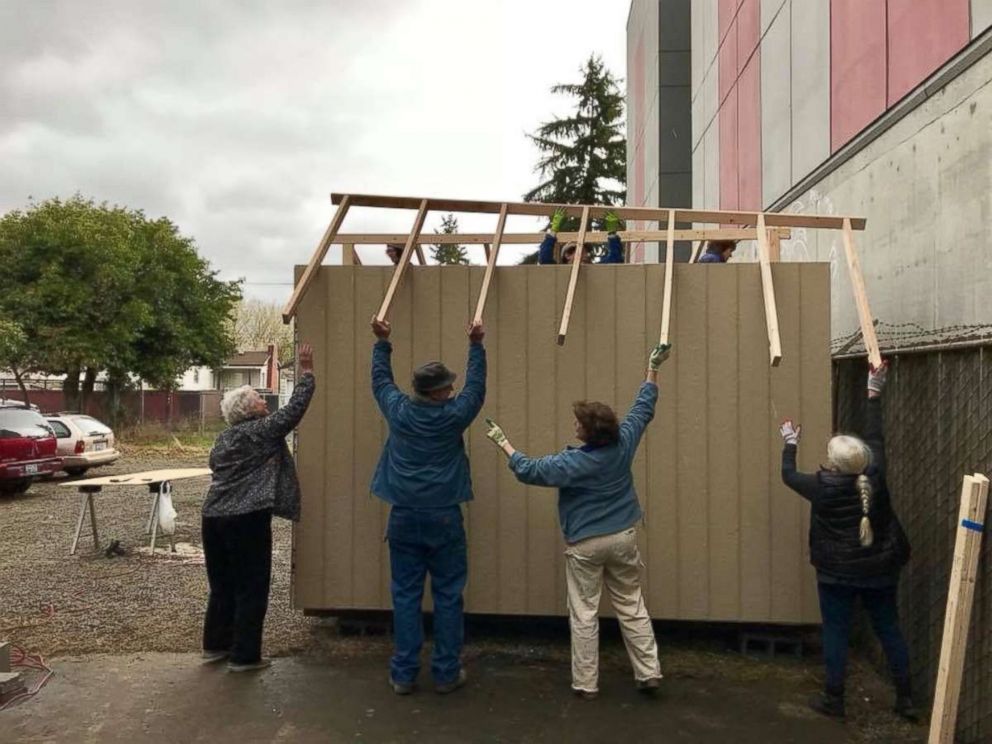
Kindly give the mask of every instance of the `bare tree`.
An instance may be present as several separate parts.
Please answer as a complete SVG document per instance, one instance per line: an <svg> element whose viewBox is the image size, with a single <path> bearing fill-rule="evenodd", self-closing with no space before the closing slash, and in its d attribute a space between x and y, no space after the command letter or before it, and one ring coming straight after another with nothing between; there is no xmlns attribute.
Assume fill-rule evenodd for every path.
<svg viewBox="0 0 992 744"><path fill-rule="evenodd" d="M238 302L231 319L231 331L239 351L265 349L269 343L277 346L280 364L294 357L292 329L283 323L280 306L275 303L269 303L256 299L249 299Z"/></svg>

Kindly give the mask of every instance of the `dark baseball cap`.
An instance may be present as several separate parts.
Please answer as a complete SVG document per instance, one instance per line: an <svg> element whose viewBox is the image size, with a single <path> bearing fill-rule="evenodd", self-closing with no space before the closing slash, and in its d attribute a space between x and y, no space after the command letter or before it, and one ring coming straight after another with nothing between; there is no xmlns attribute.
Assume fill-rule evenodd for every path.
<svg viewBox="0 0 992 744"><path fill-rule="evenodd" d="M432 361L424 364L414 370L413 377L413 388L420 393L429 393L452 385L457 378L457 374L453 373L441 361Z"/></svg>

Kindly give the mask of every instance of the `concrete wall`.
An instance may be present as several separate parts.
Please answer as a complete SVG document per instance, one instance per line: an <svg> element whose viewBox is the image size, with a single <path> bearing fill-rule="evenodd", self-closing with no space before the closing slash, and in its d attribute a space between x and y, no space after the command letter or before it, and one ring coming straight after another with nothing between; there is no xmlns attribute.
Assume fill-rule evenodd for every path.
<svg viewBox="0 0 992 744"><path fill-rule="evenodd" d="M662 369L659 406L631 468L646 520L640 534L647 605L656 618L794 623L818 620L815 584L807 553L808 507L783 486L780 475L781 441L774 422L789 414L802 421L808 442L825 441L830 431L829 287L827 265L782 264L773 267L783 344L782 365L771 369L758 266L676 265L672 323L673 357ZM502 454L485 439L484 416L497 420L519 450L536 456L555 452L574 439L572 402L583 399L601 400L625 412L644 376L644 356L659 334L664 265L597 266L581 272L566 345L554 343L569 277L569 267L497 267L486 311L489 364L485 409L463 436L471 463L475 499L466 510L469 552L468 611L483 613L565 615L563 550L553 489L527 488L515 480ZM324 266L304 297L297 320L301 337L324 340L314 348L317 380L335 379L333 388L321 385L299 429L298 465L303 491L302 519L294 530L294 606L311 609L389 609L389 556L383 539L388 507L368 492L386 431L370 391L371 335L366 325L388 286L392 268ZM461 374L467 350L464 327L482 283L483 268L425 267L407 273L395 299L393 366L398 385L407 390L412 368L428 359L443 359ZM820 452L812 446L800 450L801 467L815 469Z"/></svg>

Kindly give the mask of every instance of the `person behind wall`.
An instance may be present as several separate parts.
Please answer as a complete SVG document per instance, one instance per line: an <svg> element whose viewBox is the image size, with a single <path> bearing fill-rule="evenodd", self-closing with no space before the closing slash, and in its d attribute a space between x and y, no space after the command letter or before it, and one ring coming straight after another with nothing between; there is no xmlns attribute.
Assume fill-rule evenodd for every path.
<svg viewBox="0 0 992 744"><path fill-rule="evenodd" d="M209 596L203 630L202 655L205 664L228 660L228 671L241 672L263 669L271 663L261 656L263 626L270 588L272 541L271 521L273 516L299 521L301 489L286 439L303 417L316 390L311 345L303 344L297 353L302 374L287 404L270 414L262 397L248 385L226 392L221 403L222 414L229 427L219 434L208 458L213 479L202 508L202 538L209 588Z"/></svg>
<svg viewBox="0 0 992 744"><path fill-rule="evenodd" d="M708 241L706 250L699 259L697 263L727 263L732 256L736 248L736 241L730 240L711 240Z"/></svg>
<svg viewBox="0 0 992 744"><path fill-rule="evenodd" d="M616 214L611 211L606 213L604 220L608 234L607 253L596 263L607 264L623 263L624 259L622 242L617 234L619 227L619 219ZM557 235L566 216L566 210L559 208L552 217L551 224L539 248L538 264L555 264L554 249L557 242ZM561 251L561 264L570 264L574 259L577 248L576 243L567 243ZM593 263L592 256L588 250L584 250L582 254L582 263Z"/></svg>
<svg viewBox="0 0 992 744"><path fill-rule="evenodd" d="M870 369L867 386L867 415L864 439L845 435L832 436L827 445L827 466L812 474L797 472L796 459L801 427L786 419L779 429L783 437L782 478L786 485L811 503L810 547L812 564L816 568L821 612L826 679L824 692L811 699L810 706L821 714L841 718L845 715L845 671L854 603L859 597L885 653L896 689L895 713L913 721L919 716L912 702L908 650L897 620L897 587L901 570L910 558L910 545L891 504L887 485L881 402L888 366L885 361L878 369Z"/></svg>
<svg viewBox="0 0 992 744"><path fill-rule="evenodd" d="M399 264L405 247L403 244L398 244L392 243L386 245L386 255L394 266Z"/></svg>
<svg viewBox="0 0 992 744"><path fill-rule="evenodd" d="M483 326L475 323L468 328L469 356L464 389L454 396L455 375L442 362L428 362L413 371L413 396L405 395L394 382L391 362L390 323L373 319L372 391L379 408L388 425L388 436L372 480L371 491L391 506L387 531L390 557L395 649L390 665L389 683L396 694L406 695L414 692L423 640L422 602L426 576L430 574L434 613L434 638L431 669L437 693L447 694L464 685L467 677L460 660L463 643L463 591L467 578L466 538L460 504L473 498L468 459L464 450L463 434L481 410L485 399L487 368Z"/></svg>
<svg viewBox="0 0 992 744"><path fill-rule="evenodd" d="M583 444L577 448L569 447L557 454L534 458L515 450L498 424L487 419L487 435L509 458L509 467L521 483L558 488L559 519L566 543L566 577L572 652L572 689L582 699L592 699L598 695L598 611L604 582L618 619L633 668L636 687L649 695L659 689L662 678L655 635L641 589L639 575L640 560L635 527L642 517L630 467L644 431L654 415L658 394L657 377L659 368L671 352L668 345L658 345L650 354L646 377L627 416L620 423L612 409L603 403L582 401L574 404L576 438Z"/></svg>

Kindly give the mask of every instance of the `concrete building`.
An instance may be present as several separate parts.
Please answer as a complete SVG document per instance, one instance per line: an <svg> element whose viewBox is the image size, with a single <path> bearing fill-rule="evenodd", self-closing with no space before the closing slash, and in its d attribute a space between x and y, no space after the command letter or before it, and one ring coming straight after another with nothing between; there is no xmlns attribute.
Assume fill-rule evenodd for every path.
<svg viewBox="0 0 992 744"><path fill-rule="evenodd" d="M927 330L992 322L992 304L983 301L992 289L992 20L992 0L692 0L633 0L628 21L628 202L633 205L788 211L863 215L869 220L866 232L857 236L874 316L889 324L915 324ZM795 230L794 239L783 244L782 259L830 261L843 268L839 233ZM834 270L833 335L840 338L858 327L845 270ZM656 246L636 246L633 260L657 260ZM755 248L746 245L739 252L746 261Z"/></svg>

